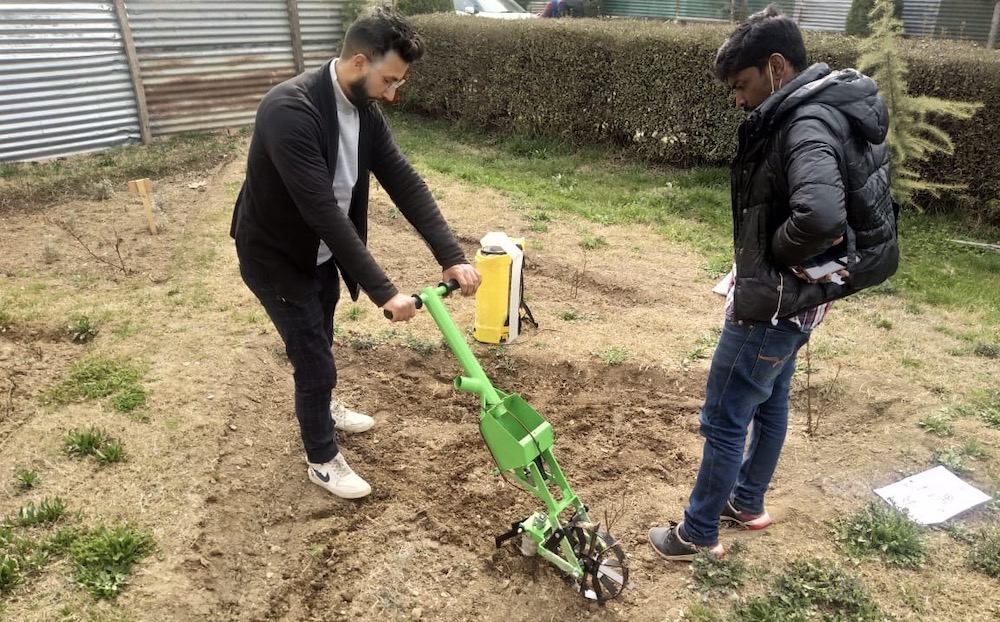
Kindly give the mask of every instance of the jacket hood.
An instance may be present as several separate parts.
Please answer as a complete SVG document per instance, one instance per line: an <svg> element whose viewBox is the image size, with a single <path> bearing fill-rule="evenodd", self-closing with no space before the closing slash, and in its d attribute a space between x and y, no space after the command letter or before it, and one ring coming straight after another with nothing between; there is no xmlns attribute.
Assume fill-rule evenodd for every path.
<svg viewBox="0 0 1000 622"><path fill-rule="evenodd" d="M747 122L752 129L767 130L796 108L808 104L823 104L838 110L847 117L855 131L872 144L884 143L888 131L889 119L888 110L873 80L854 69L832 71L826 63L817 63L802 72L781 89L777 91L749 115Z"/></svg>

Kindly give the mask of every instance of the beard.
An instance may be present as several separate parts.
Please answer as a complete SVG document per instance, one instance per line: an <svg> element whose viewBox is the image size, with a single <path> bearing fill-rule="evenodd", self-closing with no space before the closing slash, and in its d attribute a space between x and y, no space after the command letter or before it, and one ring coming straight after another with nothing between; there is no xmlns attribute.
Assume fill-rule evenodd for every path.
<svg viewBox="0 0 1000 622"><path fill-rule="evenodd" d="M360 78L354 82L348 84L348 88L345 94L349 101L358 109L362 109L372 105L375 100L368 95L367 88L367 78Z"/></svg>

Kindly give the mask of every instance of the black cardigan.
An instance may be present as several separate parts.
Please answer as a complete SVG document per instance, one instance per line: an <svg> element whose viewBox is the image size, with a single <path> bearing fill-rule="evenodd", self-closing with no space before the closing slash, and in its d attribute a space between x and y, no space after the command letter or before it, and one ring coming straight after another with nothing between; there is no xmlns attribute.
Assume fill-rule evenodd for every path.
<svg viewBox="0 0 1000 622"><path fill-rule="evenodd" d="M318 290L316 259L320 238L328 245L353 299L357 301L359 285L379 307L398 292L366 248L369 177L371 172L426 243L443 269L467 261L422 179L399 150L380 110L374 105L360 110L358 178L348 213L338 205L332 186L337 162L339 126L329 61L317 70L309 71L274 87L259 104L249 151L245 181L236 202L230 234L235 239L241 270L269 282L283 298L299 302Z"/></svg>

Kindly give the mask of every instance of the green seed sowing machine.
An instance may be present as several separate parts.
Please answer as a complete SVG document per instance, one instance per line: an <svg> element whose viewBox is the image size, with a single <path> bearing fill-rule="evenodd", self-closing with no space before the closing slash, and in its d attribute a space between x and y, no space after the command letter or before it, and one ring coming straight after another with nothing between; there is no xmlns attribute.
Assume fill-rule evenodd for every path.
<svg viewBox="0 0 1000 622"><path fill-rule="evenodd" d="M521 535L521 552L528 555L536 554L553 564L570 578L585 598L602 602L615 598L628 585L628 568L622 549L605 529L590 519L588 509L571 489L553 455L554 434L551 425L517 394L505 394L493 386L445 308L442 298L459 287L453 279L449 283L426 288L414 296L418 308L426 307L466 373L454 380L454 388L479 395L481 399L480 431L496 463L499 472L531 493L545 504L545 508L520 521L513 523L510 530L496 537L498 549L506 541Z"/></svg>

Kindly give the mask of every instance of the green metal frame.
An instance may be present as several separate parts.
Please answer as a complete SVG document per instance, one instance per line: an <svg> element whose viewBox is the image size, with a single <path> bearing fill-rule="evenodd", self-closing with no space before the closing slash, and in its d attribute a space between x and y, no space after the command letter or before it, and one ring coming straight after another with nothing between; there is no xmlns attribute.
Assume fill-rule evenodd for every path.
<svg viewBox="0 0 1000 622"><path fill-rule="evenodd" d="M449 315L441 299L450 291L444 284L424 289L417 295L440 329L446 342L460 363L465 373L454 380L455 389L479 395L481 399L480 431L501 472L543 501L547 510L537 512L520 523L521 530L530 536L537 546L537 554L579 580L584 573L570 542L560 531L563 527L559 517L569 509L582 521L589 522L586 508L570 487L552 452L554 433L550 424L518 395L503 393L494 387L471 350L464 337ZM554 536L559 538L558 547L562 557L545 546Z"/></svg>

